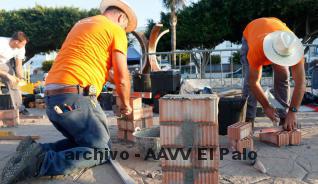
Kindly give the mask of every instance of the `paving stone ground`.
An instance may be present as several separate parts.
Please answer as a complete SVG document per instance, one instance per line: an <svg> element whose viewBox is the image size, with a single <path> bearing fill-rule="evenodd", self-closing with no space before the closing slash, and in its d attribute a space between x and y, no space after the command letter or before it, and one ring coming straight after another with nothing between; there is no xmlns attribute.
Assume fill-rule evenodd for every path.
<svg viewBox="0 0 318 184"><path fill-rule="evenodd" d="M301 146L274 147L271 145L259 142L257 137L254 137L255 147L259 158L264 164L268 172L265 174L260 173L250 166L244 161L236 161L232 160L231 155L225 156L220 165L220 183L225 184L238 184L242 183L261 184L288 184L297 183L318 184L318 113L299 113L298 118L302 128L302 134L303 140ZM74 183L78 184L109 183L113 184L120 183L116 177L113 169L108 165L103 165L88 170L82 174L76 172L69 176L64 176L41 178L20 182L20 184L51 184ZM155 161L144 161L139 158L132 158L128 160L118 160L130 176L138 183L160 184L162 180L162 176L159 162ZM18 135L38 135L41 137L40 142L53 142L62 138L62 136L50 123L47 118L42 120L26 120L22 121L20 126L16 128L0 129L1 130L9 130L13 131ZM120 142L116 138L117 129L115 118L111 112L107 112L109 119L109 126L113 142L113 148L119 151L126 150L132 155L138 152L137 148L132 144ZM17 141L0 141L0 171L1 171L9 157L13 154L18 143ZM255 127L267 127L272 125L266 118L262 117L256 120ZM228 139L224 136L221 136L221 144L226 145ZM41 114L45 111L31 111L36 114ZM158 124L158 117L155 117L155 124Z"/></svg>

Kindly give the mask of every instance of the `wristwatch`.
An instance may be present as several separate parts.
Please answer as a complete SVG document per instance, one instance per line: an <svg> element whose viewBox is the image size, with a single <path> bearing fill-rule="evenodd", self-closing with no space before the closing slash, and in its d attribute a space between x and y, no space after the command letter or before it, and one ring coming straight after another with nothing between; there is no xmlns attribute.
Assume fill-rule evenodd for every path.
<svg viewBox="0 0 318 184"><path fill-rule="evenodd" d="M293 107L290 107L289 109L290 111L295 113L298 112L297 108Z"/></svg>

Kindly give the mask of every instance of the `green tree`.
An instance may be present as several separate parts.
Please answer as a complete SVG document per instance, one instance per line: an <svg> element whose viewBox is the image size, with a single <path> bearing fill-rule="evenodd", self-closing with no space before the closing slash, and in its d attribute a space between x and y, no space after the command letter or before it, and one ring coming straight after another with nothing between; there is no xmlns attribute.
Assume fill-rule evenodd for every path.
<svg viewBox="0 0 318 184"><path fill-rule="evenodd" d="M42 69L44 72L48 72L51 68L53 64L54 61L52 60L48 61L44 61L42 64Z"/></svg>
<svg viewBox="0 0 318 184"><path fill-rule="evenodd" d="M14 32L18 30L22 30L29 36L30 40L26 47L26 52L27 58L31 58L34 54L42 52L46 52L54 50L58 50L61 46L67 34L75 23L82 18L99 14L99 12L96 8L88 11L84 10L80 10L77 8L70 7L54 8L50 8L39 6L35 6L34 8L26 9L21 9L12 11L8 11L0 10L0 36L10 36Z"/></svg>
<svg viewBox="0 0 318 184"><path fill-rule="evenodd" d="M241 56L240 55L240 51L235 51L237 52L232 52L232 53L229 59L230 63L236 64L240 64L240 60Z"/></svg>
<svg viewBox="0 0 318 184"><path fill-rule="evenodd" d="M195 48L202 49L211 49L225 40L237 43L241 41L243 30L249 22L257 18L264 17L277 17L287 24L287 25L298 37L303 38L303 43L311 43L318 35L318 5L317 0L225 0L201 0L185 8L181 11L177 12L178 19L177 34L178 39L177 40L178 49L191 49ZM193 55L193 60L198 68L199 71L201 66L203 72L208 60L208 55L204 56L206 53L202 53L199 59L198 57ZM169 36L163 37L158 46L158 51L166 51L169 46ZM161 13L161 21L166 29L169 27L170 17L170 13Z"/></svg>
<svg viewBox="0 0 318 184"><path fill-rule="evenodd" d="M247 24L254 19L262 17L276 17L285 22L290 29L296 33L296 35L303 39L303 43L310 43L318 36L318 4L316 0L225 0L200 0L178 12L177 40L178 49L190 49L194 48L207 49L211 49L225 40L228 40L234 42L240 42L242 37L242 33ZM158 46L158 51L166 51L169 46L168 37L164 37ZM161 21L166 29L169 27L170 13L161 13Z"/></svg>
<svg viewBox="0 0 318 184"><path fill-rule="evenodd" d="M211 57L211 63L214 64L220 64L221 62L221 56L219 55L213 55L209 56Z"/></svg>

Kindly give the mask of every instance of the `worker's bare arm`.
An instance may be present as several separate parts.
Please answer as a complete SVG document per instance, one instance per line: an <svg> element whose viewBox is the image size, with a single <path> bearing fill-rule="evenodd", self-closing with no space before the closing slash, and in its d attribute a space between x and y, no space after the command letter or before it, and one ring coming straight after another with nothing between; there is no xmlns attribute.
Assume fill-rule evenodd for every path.
<svg viewBox="0 0 318 184"><path fill-rule="evenodd" d="M129 103L130 95L130 87L131 89L130 82L129 73L126 58L126 56L122 53L118 51L113 51L112 56L112 62L114 73L114 80L116 88L116 91L119 97L122 101L123 107L120 107L121 109L122 114L128 115L131 113L132 109Z"/></svg>

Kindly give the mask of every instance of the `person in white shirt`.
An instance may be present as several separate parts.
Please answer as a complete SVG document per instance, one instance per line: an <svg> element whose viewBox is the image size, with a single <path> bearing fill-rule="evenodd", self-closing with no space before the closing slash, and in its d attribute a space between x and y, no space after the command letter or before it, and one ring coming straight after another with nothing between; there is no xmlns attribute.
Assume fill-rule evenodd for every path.
<svg viewBox="0 0 318 184"><path fill-rule="evenodd" d="M25 33L21 31L18 31L13 34L11 38L5 37L0 37L0 80L5 83L9 90L10 95L12 100L13 106L15 109L19 109L23 114L28 114L25 108L22 104L22 97L20 92L17 88L19 81L23 78L22 63L25 57L25 46L29 40ZM12 64L11 59L15 59L15 71Z"/></svg>

